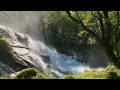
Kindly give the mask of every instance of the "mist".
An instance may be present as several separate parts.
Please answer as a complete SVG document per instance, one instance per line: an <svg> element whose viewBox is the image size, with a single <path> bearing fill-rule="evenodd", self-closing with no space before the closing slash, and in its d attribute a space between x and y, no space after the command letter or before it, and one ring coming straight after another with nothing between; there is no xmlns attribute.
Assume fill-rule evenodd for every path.
<svg viewBox="0 0 120 90"><path fill-rule="evenodd" d="M19 32L20 33L26 34L33 38L34 39L40 40L44 42L45 41L44 39L43 32L44 34L43 28L43 24L41 23L43 15L47 14L47 11L4 11L0 12L0 25L10 28L15 31ZM3 12L5 13L2 13Z"/></svg>

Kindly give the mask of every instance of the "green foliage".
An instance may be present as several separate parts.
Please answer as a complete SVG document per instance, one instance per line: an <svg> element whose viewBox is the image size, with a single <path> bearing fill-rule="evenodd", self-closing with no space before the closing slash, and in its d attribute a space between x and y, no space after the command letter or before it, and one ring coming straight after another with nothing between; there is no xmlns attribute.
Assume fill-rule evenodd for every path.
<svg viewBox="0 0 120 90"><path fill-rule="evenodd" d="M52 74L44 73L39 72L37 69L33 68L26 68L28 69L24 69L20 71L16 74L14 79L55 79L55 78Z"/></svg>
<svg viewBox="0 0 120 90"><path fill-rule="evenodd" d="M55 78L52 74L44 73L38 73L37 76L33 77L33 79L55 79Z"/></svg>
<svg viewBox="0 0 120 90"><path fill-rule="evenodd" d="M97 41L99 44L104 50L106 54L112 63L119 68L120 68L120 12L118 11L74 11L74 13L69 12L71 11L66 11L66 12L71 20L75 22L80 25L82 26L80 27L86 31L86 32L90 33L93 37L88 39L88 44L93 44Z"/></svg>
<svg viewBox="0 0 120 90"><path fill-rule="evenodd" d="M15 79L30 79L37 75L38 71L36 69L32 68L26 68L28 69L23 69L23 70L18 72L16 75Z"/></svg>
<svg viewBox="0 0 120 90"><path fill-rule="evenodd" d="M116 66L112 65L108 66L103 72L105 73L106 78L111 79L120 79L120 71Z"/></svg>
<svg viewBox="0 0 120 90"><path fill-rule="evenodd" d="M120 70L116 67L117 66L111 65L107 67L103 70L106 72L115 71L115 72Z"/></svg>
<svg viewBox="0 0 120 90"><path fill-rule="evenodd" d="M79 75L75 75L69 74L65 76L64 79L79 79Z"/></svg>
<svg viewBox="0 0 120 90"><path fill-rule="evenodd" d="M1 34L0 36L0 51L1 57L0 55L0 60L5 60L3 61L7 60L12 59L12 56L10 50L11 48L9 43Z"/></svg>
<svg viewBox="0 0 120 90"><path fill-rule="evenodd" d="M87 71L89 70L86 70L82 73L77 75L69 74L67 75L63 78L60 79L120 79L120 71L116 66L112 65L109 66L105 68L105 69L101 71L91 70ZM43 73L39 72L37 69L33 68L26 68L28 69L23 69L23 70L18 72L15 76L16 77L11 79L55 79L57 78L52 75L53 74ZM1 76L0 79L8 79L5 77Z"/></svg>
<svg viewBox="0 0 120 90"><path fill-rule="evenodd" d="M0 76L0 79L11 79L9 78L4 76Z"/></svg>
<svg viewBox="0 0 120 90"><path fill-rule="evenodd" d="M93 70L89 71L85 71L82 73L78 75L67 75L63 78L66 79L120 79L120 71L116 66L112 65L109 66L104 69L105 70L99 71L95 71Z"/></svg>
<svg viewBox="0 0 120 90"><path fill-rule="evenodd" d="M53 40L51 40L53 47L54 45L56 49L61 52L66 54L70 54L70 56L72 52L73 54L73 52L81 50L83 48L88 46L88 40L90 36L91 35L85 32L85 31L81 29L80 25L79 25L72 21L71 20L68 16L64 11L51 11L50 14L50 16L44 18L44 22L45 24L46 30L48 30L52 32L51 39ZM90 42L93 40L91 39L90 38L89 43L90 44L92 45L96 43L93 43L91 44Z"/></svg>
<svg viewBox="0 0 120 90"><path fill-rule="evenodd" d="M86 71L78 75L67 75L66 74L65 79L100 79L104 78L103 75L103 73L98 71Z"/></svg>

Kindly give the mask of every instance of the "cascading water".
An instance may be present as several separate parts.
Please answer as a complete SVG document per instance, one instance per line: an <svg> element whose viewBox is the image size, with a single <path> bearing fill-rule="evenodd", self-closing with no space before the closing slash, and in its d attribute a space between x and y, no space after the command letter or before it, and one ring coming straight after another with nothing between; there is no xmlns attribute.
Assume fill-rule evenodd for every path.
<svg viewBox="0 0 120 90"><path fill-rule="evenodd" d="M39 29L38 27L40 23L33 23L34 21L38 22L38 18L41 18L39 17L34 19L34 17L33 16L37 16L35 15L34 15L32 16L33 13L34 12L21 12L22 13L24 17L26 22L23 23L25 23L24 27L22 27L19 21L18 22L17 24L13 24L17 26L13 27L7 26L6 25L4 22L4 25L3 26L0 26L0 31L6 31L2 34L9 40L11 44L16 46L17 45L21 46L28 47L34 50L35 52L32 51L30 52L24 48L13 48L15 52L22 56L24 59L30 63L34 66L38 68L42 68L45 72L53 73L59 77L61 77L65 75L66 74L70 73L77 74L84 71L84 70L88 70L93 69L88 67L90 66L83 65L75 59L70 56L65 55L58 52L54 49L52 49L44 44L41 40L37 38L43 37L39 35L42 35L40 31L39 33ZM49 58L44 61L40 56L41 55L47 57ZM20 13L20 12L15 12L14 11L14 16L18 14L15 14L16 13ZM7 14L11 13L12 16L13 14L13 12L6 12L9 13ZM37 12L38 17L41 14ZM28 55L25 54L29 52L29 54ZM27 56L24 56L22 55L26 55ZM37 54L35 53L36 51L37 53ZM21 16L16 16L19 17ZM6 27L2 27L4 26L5 26ZM18 29L19 26L19 31ZM33 22L32 20L33 18ZM21 26L22 28L20 28ZM32 34L33 32L33 36ZM97 70L99 70L98 68ZM19 32L21 33L18 33ZM51 61L48 61L49 60Z"/></svg>

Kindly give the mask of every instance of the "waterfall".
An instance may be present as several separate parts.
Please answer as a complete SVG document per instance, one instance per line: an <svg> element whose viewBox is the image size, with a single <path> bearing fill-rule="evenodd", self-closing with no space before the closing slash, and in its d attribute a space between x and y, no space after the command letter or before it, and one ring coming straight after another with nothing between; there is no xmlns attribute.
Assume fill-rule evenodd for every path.
<svg viewBox="0 0 120 90"><path fill-rule="evenodd" d="M74 58L72 56L68 56L64 54L57 52L57 50L49 47L44 44L45 43L42 29L40 25L41 25L40 20L39 22L40 18L41 12L28 11L29 12L23 11L6 12L8 11L4 12L6 13L10 16L9 17L11 20L12 25L8 22L5 16L0 16L0 22L1 26L0 27L0 31L6 31L2 33L12 45L17 45L21 46L28 47L34 50L30 52L24 48L13 48L15 52L22 56L25 60L30 63L37 68L41 68L46 72L54 73L55 74L60 77L64 76L66 74L70 73L77 74L82 72L85 70L89 70L93 69L88 66L84 65L79 62ZM47 58L49 59L43 60L43 58L41 56L49 57ZM25 54L29 52L29 55L23 56ZM98 67L97 71L99 69ZM49 69L48 67L49 65ZM36 52L38 53L35 53Z"/></svg>
<svg viewBox="0 0 120 90"><path fill-rule="evenodd" d="M2 11L5 13L0 12L0 25L11 28L13 31L18 31L16 32L22 33L28 35L33 38L39 40L43 41L44 42L45 42L44 33L42 25L42 23L41 19L44 14L48 12L46 11Z"/></svg>

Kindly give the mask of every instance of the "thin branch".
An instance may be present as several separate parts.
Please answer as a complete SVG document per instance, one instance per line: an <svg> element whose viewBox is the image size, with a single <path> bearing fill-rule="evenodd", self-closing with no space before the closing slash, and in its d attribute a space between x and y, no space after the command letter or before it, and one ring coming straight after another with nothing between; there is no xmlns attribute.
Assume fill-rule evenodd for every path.
<svg viewBox="0 0 120 90"><path fill-rule="evenodd" d="M101 39L102 37L102 33L101 29L98 29L98 33L96 32L99 36ZM98 19L99 19L99 17L91 12L91 15ZM99 27L96 19L96 22L93 23L97 24L95 26ZM102 16L101 14L101 18L104 18Z"/></svg>
<svg viewBox="0 0 120 90"><path fill-rule="evenodd" d="M105 17L105 19L108 19L109 18L108 13L108 11L103 11L103 13Z"/></svg>
<svg viewBox="0 0 120 90"><path fill-rule="evenodd" d="M115 44L117 45L120 41L120 32L118 32L118 35L115 40Z"/></svg>
<svg viewBox="0 0 120 90"><path fill-rule="evenodd" d="M10 16L5 13L6 12L0 11L1 12L6 16L7 16L10 23L11 24L12 24L11 21L10 17L8 17Z"/></svg>
<svg viewBox="0 0 120 90"><path fill-rule="evenodd" d="M100 24L100 28L102 33L102 39L106 38L105 37L105 33L104 26L102 19L102 16L98 10L98 17L99 15L98 19Z"/></svg>
<svg viewBox="0 0 120 90"><path fill-rule="evenodd" d="M118 22L117 20L117 25L115 35L115 37L117 37L117 33L119 28L119 12L117 10L117 15L118 19L117 17Z"/></svg>
<svg viewBox="0 0 120 90"><path fill-rule="evenodd" d="M70 18L72 20L80 24L82 28L94 36L97 40L97 41L101 43L102 42L100 38L99 39L98 35L96 35L93 31L89 29L85 26L80 18L78 19L80 20L73 18L75 17L72 17L69 11L66 11L66 12Z"/></svg>

